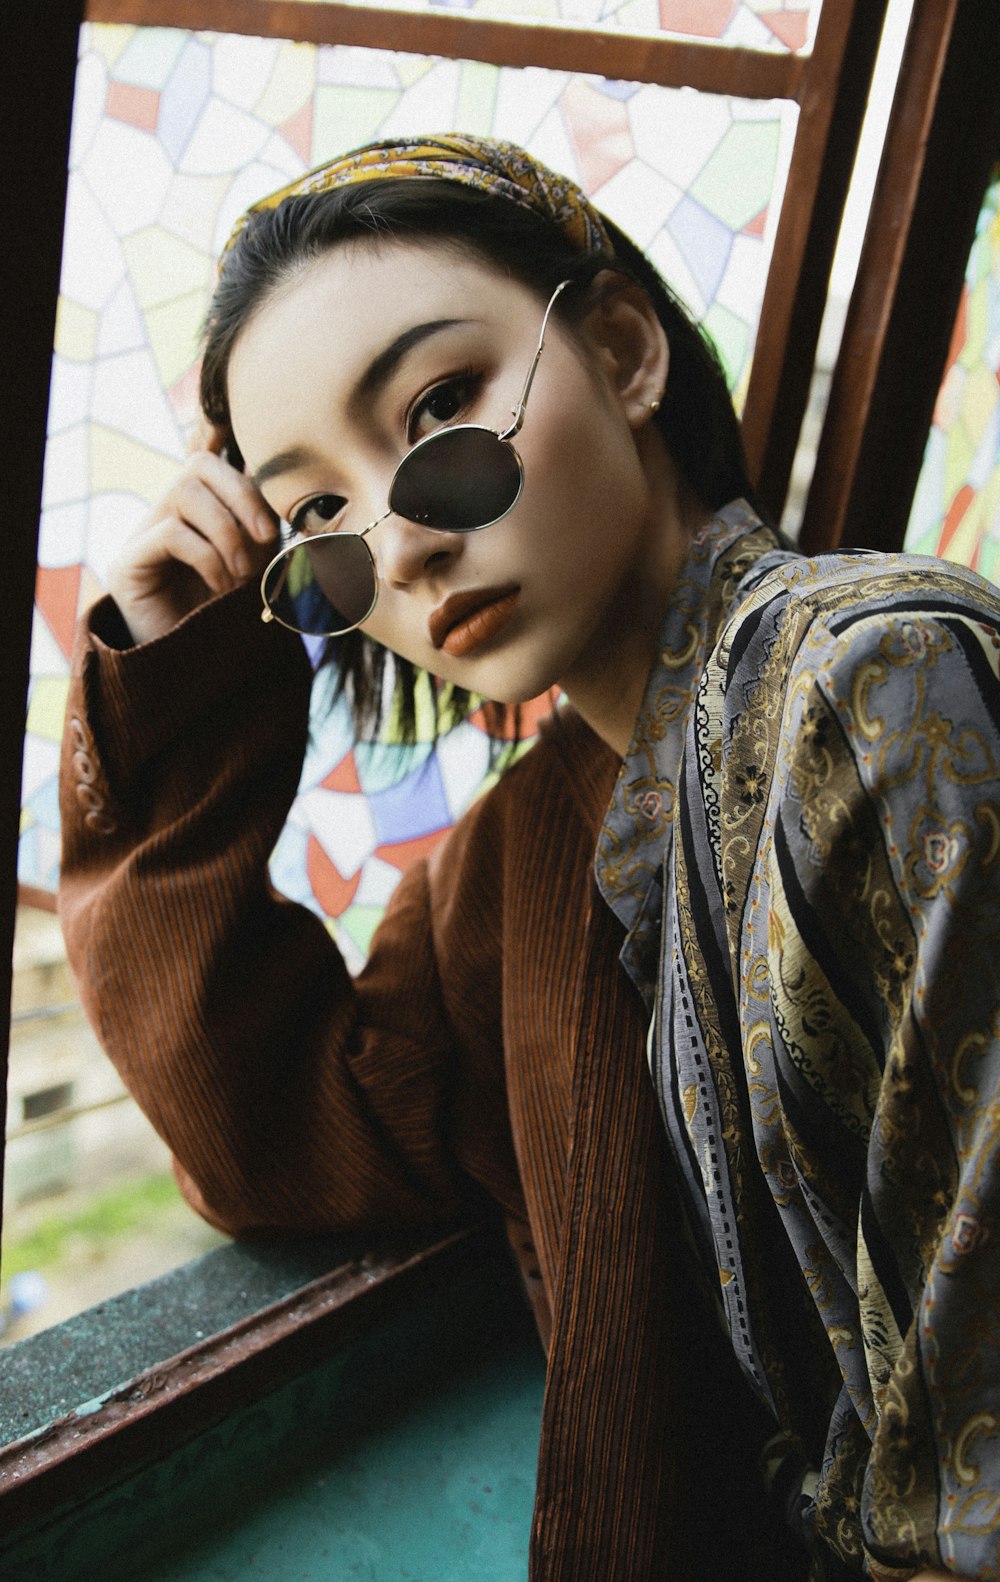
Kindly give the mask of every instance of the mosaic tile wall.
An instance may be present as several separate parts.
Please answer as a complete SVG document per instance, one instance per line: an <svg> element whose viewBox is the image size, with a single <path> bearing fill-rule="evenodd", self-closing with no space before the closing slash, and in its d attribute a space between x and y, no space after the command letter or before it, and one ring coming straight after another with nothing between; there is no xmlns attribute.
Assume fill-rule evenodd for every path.
<svg viewBox="0 0 1000 1582"><path fill-rule="evenodd" d="M24 776L20 876L27 885L54 888L58 858L56 771L72 630L78 612L100 592L108 562L172 478L196 409L197 334L212 281L214 255L245 205L322 159L376 136L459 128L513 138L577 180L642 245L715 336L737 395L743 390L795 125L795 107L720 98L540 70L516 70L349 48L313 46L165 30L91 26L84 30L75 109L62 296L57 322ZM488 768L489 740L474 721L408 755L386 741L353 746L343 710L328 708L324 679L317 685L313 741L299 796L273 862L278 886L332 919L346 955L357 966L401 868L412 854L434 842L476 793ZM678 26L692 17L726 37L756 21L799 40L807 8L724 4L685 6L660 0L659 17Z"/></svg>
<svg viewBox="0 0 1000 1582"><path fill-rule="evenodd" d="M948 360L907 531L906 547L917 552L935 554L971 567L1000 585L1000 166L985 197L970 258Z"/></svg>

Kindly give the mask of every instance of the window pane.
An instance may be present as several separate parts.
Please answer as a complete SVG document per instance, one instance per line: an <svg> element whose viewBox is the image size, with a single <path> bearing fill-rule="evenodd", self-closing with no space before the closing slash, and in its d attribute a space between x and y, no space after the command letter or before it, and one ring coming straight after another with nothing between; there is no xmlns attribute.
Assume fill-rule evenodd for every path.
<svg viewBox="0 0 1000 1582"><path fill-rule="evenodd" d="M53 912L23 906L19 911L15 943L6 1149L2 1296L0 1300L0 1345L19 1340L119 1291L158 1275L219 1243L223 1238L192 1215L174 1185L167 1149L127 1095L82 1015L66 964L60 929Z"/></svg>
<svg viewBox="0 0 1000 1582"><path fill-rule="evenodd" d="M951 347L907 531L906 549L936 555L974 568L1000 584L1000 170L998 166L984 200L969 261Z"/></svg>

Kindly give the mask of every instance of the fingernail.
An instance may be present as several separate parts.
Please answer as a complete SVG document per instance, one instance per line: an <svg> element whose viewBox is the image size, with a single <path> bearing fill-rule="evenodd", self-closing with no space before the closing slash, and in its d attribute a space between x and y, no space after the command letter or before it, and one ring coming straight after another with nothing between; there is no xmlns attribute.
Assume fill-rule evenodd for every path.
<svg viewBox="0 0 1000 1582"><path fill-rule="evenodd" d="M274 536L277 524L277 517L268 513L260 515L256 518L256 529L258 538L264 543Z"/></svg>
<svg viewBox="0 0 1000 1582"><path fill-rule="evenodd" d="M249 555L244 548L238 548L234 557L234 564L238 575L245 578L250 576L253 569Z"/></svg>

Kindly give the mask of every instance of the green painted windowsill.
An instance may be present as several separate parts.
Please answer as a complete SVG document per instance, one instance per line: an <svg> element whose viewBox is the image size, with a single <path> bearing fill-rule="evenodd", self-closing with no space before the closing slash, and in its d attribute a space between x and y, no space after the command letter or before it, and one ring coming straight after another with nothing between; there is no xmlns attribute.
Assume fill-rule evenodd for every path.
<svg viewBox="0 0 1000 1582"><path fill-rule="evenodd" d="M340 1242L228 1246L0 1354L0 1396L8 1445L0 1486L0 1582L89 1582L141 1577L151 1582L195 1582L260 1575L272 1582L364 1578L366 1582L497 1582L524 1577L545 1366L515 1275L493 1239L472 1231L425 1250L360 1255ZM204 1388L187 1389L160 1414L149 1411L147 1397L187 1367L196 1386L203 1337L222 1359L270 1312L282 1314L281 1335L259 1348L243 1371L226 1363ZM133 1398L147 1409L129 1456L108 1459L108 1446L128 1438L128 1403ZM24 1446L32 1459L34 1498L18 1506L18 1452ZM54 1498L47 1498L44 1461L55 1418L59 1432ZM330 1318L331 1269L349 1271L347 1298ZM105 1420L105 1429L88 1461L88 1437Z"/></svg>
<svg viewBox="0 0 1000 1582"><path fill-rule="evenodd" d="M97 1399L174 1356L248 1318L344 1262L365 1256L362 1247L339 1240L320 1238L297 1241L242 1241L222 1246L157 1279L135 1287L30 1338L0 1350L0 1445L8 1445Z"/></svg>

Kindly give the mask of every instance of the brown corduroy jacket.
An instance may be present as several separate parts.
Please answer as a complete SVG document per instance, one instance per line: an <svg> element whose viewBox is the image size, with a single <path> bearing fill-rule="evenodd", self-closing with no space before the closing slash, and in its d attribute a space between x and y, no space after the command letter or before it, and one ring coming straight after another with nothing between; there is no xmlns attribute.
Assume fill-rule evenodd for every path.
<svg viewBox="0 0 1000 1582"><path fill-rule="evenodd" d="M698 1291L646 1060L644 1007L617 959L621 928L595 890L592 853L619 761L578 719L568 714L398 887L362 976L352 981L320 920L272 892L266 864L297 786L307 728L309 669L298 639L256 620L244 589L205 606L163 640L129 650L113 605L101 603L78 635L64 753L62 920L84 1003L112 1059L175 1155L182 1185L197 1209L224 1229L393 1230L482 1212L484 1195L501 1209L549 1350L531 1565L532 1582L721 1582L725 1578L782 1580L800 1574L763 1506L755 1455L771 1428L751 1403L717 1323Z"/></svg>

